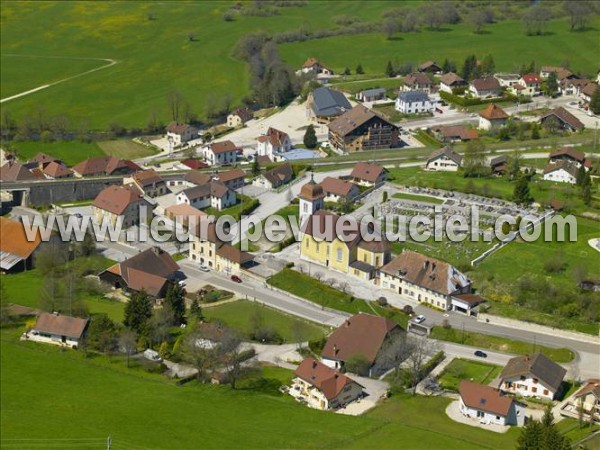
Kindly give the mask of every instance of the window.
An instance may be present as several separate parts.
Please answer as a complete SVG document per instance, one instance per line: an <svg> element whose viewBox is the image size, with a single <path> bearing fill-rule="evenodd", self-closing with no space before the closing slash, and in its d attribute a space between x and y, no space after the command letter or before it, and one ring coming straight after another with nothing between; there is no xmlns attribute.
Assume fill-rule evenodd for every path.
<svg viewBox="0 0 600 450"><path fill-rule="evenodd" d="M306 248L309 248L309 242L310 241L306 240Z"/></svg>
<svg viewBox="0 0 600 450"><path fill-rule="evenodd" d="M548 395L549 393L550 392L546 389L544 389L543 393L544 395Z"/></svg>
<svg viewBox="0 0 600 450"><path fill-rule="evenodd" d="M533 378L533 383L536 384L538 383L538 379L537 378Z"/></svg>
<svg viewBox="0 0 600 450"><path fill-rule="evenodd" d="M537 387L532 387L531 389L533 393L536 393L537 391Z"/></svg>
<svg viewBox="0 0 600 450"><path fill-rule="evenodd" d="M337 249L336 255L337 261L341 262L343 257L343 253L342 249Z"/></svg>

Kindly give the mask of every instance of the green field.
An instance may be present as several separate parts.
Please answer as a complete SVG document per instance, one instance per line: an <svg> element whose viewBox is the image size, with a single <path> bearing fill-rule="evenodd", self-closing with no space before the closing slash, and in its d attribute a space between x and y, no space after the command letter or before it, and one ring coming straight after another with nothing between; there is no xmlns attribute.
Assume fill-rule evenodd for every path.
<svg viewBox="0 0 600 450"><path fill-rule="evenodd" d="M123 159L132 159L149 156L153 155L157 153L156 149L147 147L127 139L119 139L121 140L101 141L97 143L97 144L105 154L117 157Z"/></svg>
<svg viewBox="0 0 600 450"><path fill-rule="evenodd" d="M300 324L303 329L303 340L314 340L322 338L329 331L325 328L317 325L288 315L271 308L262 306L248 301L239 300L234 302L212 307L205 307L202 311L204 316L208 319L212 321L218 320L233 329L238 330L247 335L252 332L252 325L253 317L260 314L266 325L275 329L280 336L287 342L294 342L298 339L294 335L294 328L296 324Z"/></svg>
<svg viewBox="0 0 600 450"><path fill-rule="evenodd" d="M457 358L452 360L444 370L438 380L441 387L445 389L456 391L461 380L467 380L472 381L486 385L492 381L501 372L501 367L496 365L488 364L481 362Z"/></svg>
<svg viewBox="0 0 600 450"><path fill-rule="evenodd" d="M43 142L23 141L25 142L11 142L11 147L16 151L18 156L21 160L26 161L34 157L40 152L46 153L61 160L68 165L74 165L87 158L106 155L96 142L65 141L45 143Z"/></svg>
<svg viewBox="0 0 600 450"><path fill-rule="evenodd" d="M447 329L435 326L432 331L431 338L465 345L507 353L520 354L539 352L543 353L556 362L561 363L566 363L572 361L574 357L573 352L566 348L554 348L508 339L501 337L466 331L451 328Z"/></svg>
<svg viewBox="0 0 600 450"><path fill-rule="evenodd" d="M74 118L88 120L93 129L104 129L112 122L127 126L144 127L154 112L163 123L170 119L166 97L173 90L177 90L190 105L192 112L202 118L205 114L204 104L209 97L230 93L234 105L249 93L249 75L245 63L230 56L239 37L258 30L276 33L307 27L314 31L332 28L334 18L350 11L360 11L359 18L366 21L380 20L383 11L398 6L395 1L309 2L306 6L279 8L279 15L264 17L235 15L234 20L227 23L222 17L232 3L215 1L166 3L144 2L23 2L7 1L2 4L1 50L3 54L27 55L33 63L6 64L3 57L1 76L4 95L29 89L79 72L100 61L70 60L64 67L50 58L36 58L37 55L66 58L109 58L117 61L116 65L66 82L4 104L17 118L41 108L49 115L66 114ZM404 33L389 41L381 34L362 34L279 45L282 59L297 68L311 55L337 70L362 64L367 74L382 75L387 61L417 63L430 59L442 61L447 57L461 64L465 56L474 52L480 57L492 52L499 70L513 70L520 64L534 60L539 64L560 64L567 59L576 71L595 73L596 66L598 18L592 18L587 31L569 34L566 18L550 21L547 36L525 37L520 22L504 21L486 26L486 34L474 35L470 25L462 24L445 27L440 31L421 30L417 33ZM187 39L190 32L195 34L194 42Z"/></svg>
<svg viewBox="0 0 600 450"><path fill-rule="evenodd" d="M342 71L348 65L353 71L357 64L361 63L366 74L382 75L388 60L399 63L420 63L426 60L433 60L441 62L446 58L456 61L459 68L466 55L475 53L480 58L488 54L493 54L497 71L514 71L523 63L534 61L539 65L559 65L567 59L572 67L585 73L595 74L597 70L597 58L592 55L600 53L597 30L600 20L597 16L589 21L590 28L575 36L568 31L569 27L566 19L553 20L549 23L547 36L525 36L521 21L504 21L486 27L486 34L474 35L471 25L464 23L456 25L444 26L443 31L422 30L417 33L402 33L395 39L390 40L381 34L366 34L334 37L310 41L280 45L280 53L287 62L294 66L300 65L309 54L325 62L335 70ZM579 52L579 45L596 50L588 52Z"/></svg>

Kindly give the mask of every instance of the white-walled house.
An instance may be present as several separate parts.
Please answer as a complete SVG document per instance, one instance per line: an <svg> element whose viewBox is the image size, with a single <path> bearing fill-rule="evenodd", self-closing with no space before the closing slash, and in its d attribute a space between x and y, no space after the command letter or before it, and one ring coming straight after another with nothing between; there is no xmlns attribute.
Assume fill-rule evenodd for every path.
<svg viewBox="0 0 600 450"><path fill-rule="evenodd" d="M469 92L475 97L479 98L490 97L494 97L499 95L501 91L501 87L499 82L496 78L492 77L488 77L486 78L476 79L471 82L469 86Z"/></svg>
<svg viewBox="0 0 600 450"><path fill-rule="evenodd" d="M288 152L292 149L292 144L288 134L274 128L270 127L265 134L262 135L257 138L257 154L260 156L269 156L274 162L276 159L276 155Z"/></svg>
<svg viewBox="0 0 600 450"><path fill-rule="evenodd" d="M560 393L566 370L561 366L550 359L542 353L537 353L533 355L524 355L515 357L509 360L500 375L499 389L505 392L520 395L524 397L533 397L548 400L552 400Z"/></svg>
<svg viewBox="0 0 600 450"><path fill-rule="evenodd" d="M520 78L520 74L504 73L497 73L493 75L498 81L501 87L505 87L507 88L519 83Z"/></svg>
<svg viewBox="0 0 600 450"><path fill-rule="evenodd" d="M204 157L207 163L211 165L228 165L236 163L237 153L237 147L231 140L227 140L221 142L213 143L204 148Z"/></svg>
<svg viewBox="0 0 600 450"><path fill-rule="evenodd" d="M493 128L498 128L504 126L508 120L509 116L502 108L491 102L486 108L479 113L479 128L485 130L489 130Z"/></svg>
<svg viewBox="0 0 600 450"><path fill-rule="evenodd" d="M58 314L42 313L38 318L36 323L33 328L24 334L24 339L32 341L76 348L79 344L88 326L88 320L86 319L72 317Z"/></svg>
<svg viewBox="0 0 600 450"><path fill-rule="evenodd" d="M481 424L491 424L505 426L512 425L523 426L525 421L525 409L524 405L518 402L513 397L504 396L498 389L470 381L466 380L461 380L458 387L459 395L459 410L463 415L476 420Z"/></svg>
<svg viewBox="0 0 600 450"><path fill-rule="evenodd" d="M520 95L526 95L532 97L539 94L541 91L541 79L537 76L539 75L532 73L521 75L519 83L524 89L520 90Z"/></svg>
<svg viewBox="0 0 600 450"><path fill-rule="evenodd" d="M215 181L183 190L176 195L177 204L186 204L198 209L210 207L220 210L227 208L236 204L237 199L235 191L228 188L223 183Z"/></svg>
<svg viewBox="0 0 600 450"><path fill-rule="evenodd" d="M544 170L543 179L546 181L559 182L563 183L576 184L577 179L578 171L579 170L576 165L565 161L561 161L554 164L549 164Z"/></svg>
<svg viewBox="0 0 600 450"><path fill-rule="evenodd" d="M429 157L425 165L426 170L437 171L451 171L456 172L461 166L462 156L448 147L447 147L434 151Z"/></svg>
<svg viewBox="0 0 600 450"><path fill-rule="evenodd" d="M464 88L468 86L467 82L455 73L450 72L445 74L440 77L440 86L439 91L446 92L452 94L454 89Z"/></svg>
<svg viewBox="0 0 600 450"><path fill-rule="evenodd" d="M289 390L289 394L305 402L310 407L322 410L336 409L347 405L363 396L363 386L358 383L347 376L311 358L306 358L298 367L294 373L295 377L292 381L292 385Z"/></svg>
<svg viewBox="0 0 600 450"><path fill-rule="evenodd" d="M407 92L400 92L396 100L395 109L404 114L427 113L433 113L437 105L436 101L428 96L424 91L411 91Z"/></svg>
<svg viewBox="0 0 600 450"><path fill-rule="evenodd" d="M461 272L453 266L443 261L423 255L413 251L404 251L380 269L380 277L382 287L411 298L420 303L425 303L445 311L453 309L452 299L453 295L468 294L472 291L471 281Z"/></svg>
<svg viewBox="0 0 600 450"><path fill-rule="evenodd" d="M188 124L175 122L171 122L167 127L166 132L166 136L169 141L172 142L173 147L177 147L182 145L198 137L198 130L194 127Z"/></svg>

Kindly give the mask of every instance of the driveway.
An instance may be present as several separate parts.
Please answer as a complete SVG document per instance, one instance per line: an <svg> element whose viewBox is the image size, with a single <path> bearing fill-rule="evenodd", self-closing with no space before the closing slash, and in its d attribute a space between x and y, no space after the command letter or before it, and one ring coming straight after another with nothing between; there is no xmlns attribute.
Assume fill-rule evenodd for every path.
<svg viewBox="0 0 600 450"><path fill-rule="evenodd" d="M460 411L459 406L459 401L457 400L450 403L446 409L446 413L450 419L456 422L480 428L498 433L505 433L512 427L508 426L504 426L493 424L482 424L479 419L475 418L471 418L466 416Z"/></svg>
<svg viewBox="0 0 600 450"><path fill-rule="evenodd" d="M349 373L348 376L364 387L365 397L357 401L351 403L345 407L336 410L336 413L340 414L357 416L376 406L379 401L386 396L390 385L384 381L376 380L369 378L361 377Z"/></svg>

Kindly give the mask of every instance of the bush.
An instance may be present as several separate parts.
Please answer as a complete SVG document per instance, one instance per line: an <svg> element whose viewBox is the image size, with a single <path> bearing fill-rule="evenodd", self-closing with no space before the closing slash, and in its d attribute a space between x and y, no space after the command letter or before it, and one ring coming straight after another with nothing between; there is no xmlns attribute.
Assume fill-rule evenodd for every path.
<svg viewBox="0 0 600 450"><path fill-rule="evenodd" d="M405 305L402 309L403 313L407 315L412 315L414 312L413 307L410 305Z"/></svg>
<svg viewBox="0 0 600 450"><path fill-rule="evenodd" d="M346 371L356 374L360 376L369 376L369 370L371 365L365 356L361 354L353 355L353 356L346 360L345 365Z"/></svg>
<svg viewBox="0 0 600 450"><path fill-rule="evenodd" d="M322 337L321 339L313 340L308 341L308 345L311 351L318 355L320 355L327 341L327 337Z"/></svg>
<svg viewBox="0 0 600 450"><path fill-rule="evenodd" d="M282 344L284 341L283 337L272 327L265 326L260 328L251 335L252 339L258 342L266 344Z"/></svg>
<svg viewBox="0 0 600 450"><path fill-rule="evenodd" d="M285 269L286 268L290 269L294 267L295 263L293 262L289 262L285 265Z"/></svg>
<svg viewBox="0 0 600 450"><path fill-rule="evenodd" d="M441 99L451 103L453 103L464 107L492 103L507 101L517 101L516 97L509 95L505 95L499 98L486 99L470 98L466 98L453 94L441 91L439 93ZM527 103L531 101L522 100L521 103Z"/></svg>
<svg viewBox="0 0 600 450"><path fill-rule="evenodd" d="M388 302L386 298L386 297L381 296L383 297L379 297L377 301L378 305L384 307L388 305Z"/></svg>

